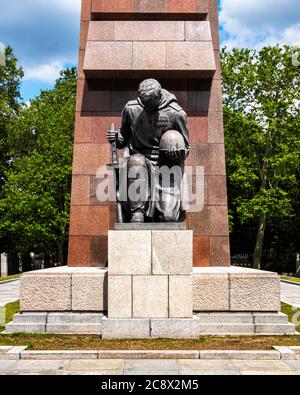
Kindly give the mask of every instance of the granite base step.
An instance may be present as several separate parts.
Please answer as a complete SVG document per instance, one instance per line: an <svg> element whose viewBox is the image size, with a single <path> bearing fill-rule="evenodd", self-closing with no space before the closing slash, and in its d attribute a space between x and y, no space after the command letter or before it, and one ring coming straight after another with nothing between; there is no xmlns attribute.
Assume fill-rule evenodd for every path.
<svg viewBox="0 0 300 395"><path fill-rule="evenodd" d="M91 335L101 335L103 339L133 339L156 338L197 338L200 336L236 336L273 335L279 336L296 334L294 325L288 322L287 316L281 313L199 313L194 315L193 318L163 318L141 319L108 319L104 314L96 313L74 313L70 312L62 313L24 313L15 315L13 321L6 325L6 333L10 334L15 333L41 333Z"/></svg>

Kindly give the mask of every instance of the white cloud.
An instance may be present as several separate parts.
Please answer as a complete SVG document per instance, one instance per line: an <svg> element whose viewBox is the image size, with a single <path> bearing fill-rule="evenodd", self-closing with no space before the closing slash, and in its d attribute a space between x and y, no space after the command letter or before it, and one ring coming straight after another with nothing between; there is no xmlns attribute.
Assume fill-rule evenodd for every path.
<svg viewBox="0 0 300 395"><path fill-rule="evenodd" d="M223 27L223 36L222 45L229 48L238 47L259 48L266 45L284 44L295 45L299 44L300 38L300 4L299 0L253 0L249 1L241 0L222 0L222 10L220 14L220 21Z"/></svg>
<svg viewBox="0 0 300 395"><path fill-rule="evenodd" d="M36 67L25 69L25 79L30 80L34 80L51 84L52 83L59 77L59 73L63 68L63 63L57 60L54 60L47 64L38 65L37 67Z"/></svg>

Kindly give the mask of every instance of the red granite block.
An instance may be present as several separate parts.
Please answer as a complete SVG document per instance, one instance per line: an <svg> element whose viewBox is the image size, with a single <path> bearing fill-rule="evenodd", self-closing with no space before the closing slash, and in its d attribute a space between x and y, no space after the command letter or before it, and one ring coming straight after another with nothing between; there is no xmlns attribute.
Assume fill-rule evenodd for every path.
<svg viewBox="0 0 300 395"><path fill-rule="evenodd" d="M186 164L192 166L203 166L205 175L226 175L225 159L225 155L224 144L198 144L196 145L191 145L191 148L189 156L187 159Z"/></svg>
<svg viewBox="0 0 300 395"><path fill-rule="evenodd" d="M80 175L95 175L98 169L102 166L106 166L110 161L110 156L111 148L109 144L104 144L88 143L78 144L80 143L74 145L73 168L73 174Z"/></svg>
<svg viewBox="0 0 300 395"><path fill-rule="evenodd" d="M178 104L182 107L185 112L187 112L187 91L185 90L171 90L170 92L175 95L178 101ZM180 87L177 88L180 89Z"/></svg>
<svg viewBox="0 0 300 395"><path fill-rule="evenodd" d="M227 189L226 176L209 176L207 177L208 181L208 205L213 206L222 206L227 205L228 201L227 200Z"/></svg>
<svg viewBox="0 0 300 395"><path fill-rule="evenodd" d="M103 41L88 41L85 58L84 65L84 71L88 71L111 70L113 71L118 70L132 70L132 42Z"/></svg>
<svg viewBox="0 0 300 395"><path fill-rule="evenodd" d="M224 143L224 127L223 116L223 112L210 112L208 115L208 142L211 143Z"/></svg>
<svg viewBox="0 0 300 395"><path fill-rule="evenodd" d="M186 21L185 24L185 29L186 33L185 35L186 41L212 41L212 38L210 24L208 21Z"/></svg>
<svg viewBox="0 0 300 395"><path fill-rule="evenodd" d="M116 129L119 129L121 125L121 117L119 116L117 117L112 115L112 116L104 115L106 116L95 116L91 118L91 129L92 141L96 143L107 143L107 139L106 134L109 128L111 123L114 123Z"/></svg>
<svg viewBox="0 0 300 395"><path fill-rule="evenodd" d="M119 41L184 41L185 37L185 26L183 21L150 21L115 21L114 26L114 40Z"/></svg>
<svg viewBox="0 0 300 395"><path fill-rule="evenodd" d="M96 236L107 235L109 228L109 208L102 206L71 206L70 225L70 236Z"/></svg>
<svg viewBox="0 0 300 395"><path fill-rule="evenodd" d="M115 186L114 181L114 176L113 170L109 175L108 172L105 176L105 186L107 185L106 183L107 177L110 177L110 181L111 183L110 185L113 197L111 200L109 197L104 201L101 201L97 195L97 191L100 186L100 185L104 180L103 176L99 177L93 176L90 177L90 204L93 205L98 205L110 207L112 206L115 207L116 205L115 201L116 201L114 189ZM102 192L103 188L101 185L101 190Z"/></svg>
<svg viewBox="0 0 300 395"><path fill-rule="evenodd" d="M91 18L91 4L92 0L82 0L81 7L81 21L89 21Z"/></svg>
<svg viewBox="0 0 300 395"><path fill-rule="evenodd" d="M218 0L208 0L210 1L205 0L204 1L204 2L207 1L208 5L208 9L209 17L210 20L214 19L218 19ZM201 1L202 0L198 0L200 4Z"/></svg>
<svg viewBox="0 0 300 395"><path fill-rule="evenodd" d="M90 237L84 237L70 236L69 240L68 259L68 266L75 267L87 267L91 266L90 264L91 260L90 247Z"/></svg>
<svg viewBox="0 0 300 395"><path fill-rule="evenodd" d="M212 43L203 41L204 42L167 42L167 66L168 70L182 70L213 71L216 69Z"/></svg>
<svg viewBox="0 0 300 395"><path fill-rule="evenodd" d="M193 239L193 266L196 267L202 267L209 266L210 262L210 241L209 237L198 236L194 236Z"/></svg>
<svg viewBox="0 0 300 395"><path fill-rule="evenodd" d="M174 0L168 0L168 12L173 13L196 13L197 11L197 0L186 0L182 1Z"/></svg>
<svg viewBox="0 0 300 395"><path fill-rule="evenodd" d="M196 91L189 91L188 94L188 112L193 113L197 113L202 112L206 113L209 111L210 97L210 91L200 91L194 90Z"/></svg>
<svg viewBox="0 0 300 395"><path fill-rule="evenodd" d="M79 175L74 175L72 179L72 190L71 201L71 205L90 205L90 176L86 175L83 176Z"/></svg>
<svg viewBox="0 0 300 395"><path fill-rule="evenodd" d="M220 55L220 51L219 49L215 49L214 52L215 61L216 65L216 71L214 77L214 78L218 80L221 80L221 66Z"/></svg>
<svg viewBox="0 0 300 395"><path fill-rule="evenodd" d="M77 97L76 110L80 112L105 112L110 111L110 91L105 91L93 90L89 89L88 83L84 80L78 80L77 89Z"/></svg>
<svg viewBox="0 0 300 395"><path fill-rule="evenodd" d="M75 125L74 140L75 143L88 143L92 142L91 131L91 117L87 116L84 116L77 112L76 115Z"/></svg>
<svg viewBox="0 0 300 395"><path fill-rule="evenodd" d="M149 42L133 42L133 70L165 70L167 67L166 42L156 42L153 41Z"/></svg>
<svg viewBox="0 0 300 395"><path fill-rule="evenodd" d="M207 116L203 115L198 115L200 116L189 116L188 119L188 125L190 136L190 144L205 144L207 143L207 139L208 123Z"/></svg>
<svg viewBox="0 0 300 395"><path fill-rule="evenodd" d="M82 50L84 50L86 46L88 33L89 26L89 22L85 21L80 23L80 44L79 48Z"/></svg>
<svg viewBox="0 0 300 395"><path fill-rule="evenodd" d="M112 90L111 93L111 110L112 112L121 113L127 103L135 98L134 93L133 91L126 91L128 90L122 91L118 91Z"/></svg>
<svg viewBox="0 0 300 395"><path fill-rule="evenodd" d="M106 236L98 236L96 237L92 237L90 241L90 266L95 267L106 267L108 263L108 237Z"/></svg>
<svg viewBox="0 0 300 395"><path fill-rule="evenodd" d="M219 35L219 24L217 19L214 19L210 21L211 30L211 34L213 42L213 47L214 49L218 49L220 48Z"/></svg>
<svg viewBox="0 0 300 395"><path fill-rule="evenodd" d="M85 77L85 75L83 71L84 58L85 54L85 50L79 50L78 63L78 78L79 80L83 80Z"/></svg>
<svg viewBox="0 0 300 395"><path fill-rule="evenodd" d="M185 205L187 202L189 207L187 211L190 212L198 212L204 208L208 203L208 192L207 179L209 178L200 174L196 175L194 167L191 175L190 170L187 166L185 169L185 175L187 182L188 192L188 196L185 200Z"/></svg>
<svg viewBox="0 0 300 395"><path fill-rule="evenodd" d="M91 21L89 24L87 39L89 41L113 41L114 39L114 22L112 21Z"/></svg>
<svg viewBox="0 0 300 395"><path fill-rule="evenodd" d="M210 240L210 265L213 266L230 266L231 264L230 249L230 244L229 237L211 237Z"/></svg>
<svg viewBox="0 0 300 395"><path fill-rule="evenodd" d="M210 0L197 0L197 12L204 14L207 14L209 11L209 5L210 7L209 3L212 1Z"/></svg>
<svg viewBox="0 0 300 395"><path fill-rule="evenodd" d="M162 13L167 12L167 0L135 0L134 3L134 8L135 12L142 13Z"/></svg>
<svg viewBox="0 0 300 395"><path fill-rule="evenodd" d="M203 210L197 213L188 213L188 219L189 229L193 229L195 235L208 236L229 236L228 215L228 211L227 206L206 206Z"/></svg>
<svg viewBox="0 0 300 395"><path fill-rule="evenodd" d="M95 13L132 13L134 10L134 0L118 0L120 1L114 0L92 0L92 12Z"/></svg>
<svg viewBox="0 0 300 395"><path fill-rule="evenodd" d="M197 90L188 92L188 112L201 112L218 111L222 111L222 95L221 80L217 79L213 79L211 85L210 90Z"/></svg>

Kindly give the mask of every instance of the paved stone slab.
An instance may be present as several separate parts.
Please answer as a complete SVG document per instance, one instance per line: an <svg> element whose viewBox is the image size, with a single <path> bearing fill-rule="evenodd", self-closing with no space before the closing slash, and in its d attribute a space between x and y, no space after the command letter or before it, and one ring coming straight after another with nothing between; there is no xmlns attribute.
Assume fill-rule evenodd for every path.
<svg viewBox="0 0 300 395"><path fill-rule="evenodd" d="M99 359L101 360L71 360L69 365L68 370L77 371L84 371L82 370L98 372L99 371L107 371L108 373L109 374L113 374L109 372L112 371L119 371L119 373L122 373L124 365L124 360L120 359L115 359L107 361L108 360L103 360Z"/></svg>
<svg viewBox="0 0 300 395"><path fill-rule="evenodd" d="M9 360L19 360L21 357L21 353L27 349L27 347L20 346L16 346L12 348L6 353L6 359Z"/></svg>
<svg viewBox="0 0 300 395"><path fill-rule="evenodd" d="M118 350L114 351L114 350L109 351L105 350L101 350L99 353L99 359L143 359L199 359L199 351L187 350L143 350Z"/></svg>
<svg viewBox="0 0 300 395"><path fill-rule="evenodd" d="M181 374L176 360L140 360L130 361L126 360L124 367L124 375L133 374L141 374L150 375L148 374L164 375L167 373L176 375Z"/></svg>
<svg viewBox="0 0 300 395"><path fill-rule="evenodd" d="M294 351L291 348L287 347L277 346L272 347L280 353L280 359L285 360L296 360L296 355Z"/></svg>
<svg viewBox="0 0 300 395"><path fill-rule="evenodd" d="M4 283L0 282L0 308L5 305L9 303L13 302L19 299L19 292L20 282L21 281L17 280L16 281Z"/></svg>
<svg viewBox="0 0 300 395"><path fill-rule="evenodd" d="M103 339L141 339L150 337L150 319L108 319L103 323L102 336Z"/></svg>
<svg viewBox="0 0 300 395"><path fill-rule="evenodd" d="M246 360L280 360L280 353L274 350L270 351L246 351L228 350L224 351L218 350L215 351L211 350L206 350L204 351L200 351L200 359L208 359L210 360L215 359L219 359L241 360L239 359Z"/></svg>
<svg viewBox="0 0 300 395"><path fill-rule="evenodd" d="M65 351L54 350L52 351L25 351L21 352L21 359L26 360L51 360L74 359L98 359L98 351L94 350L90 350L82 351L75 350Z"/></svg>
<svg viewBox="0 0 300 395"><path fill-rule="evenodd" d="M151 275L151 231L109 231L108 240L108 251L109 273L111 275Z"/></svg>
<svg viewBox="0 0 300 395"><path fill-rule="evenodd" d="M290 284L281 282L281 297L282 301L295 307L300 308L300 289L299 285Z"/></svg>

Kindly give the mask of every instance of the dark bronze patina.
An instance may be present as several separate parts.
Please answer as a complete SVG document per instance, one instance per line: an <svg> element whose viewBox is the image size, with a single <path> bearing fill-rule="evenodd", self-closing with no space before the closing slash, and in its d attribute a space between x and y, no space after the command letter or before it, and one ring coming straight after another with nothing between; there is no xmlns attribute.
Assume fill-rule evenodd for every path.
<svg viewBox="0 0 300 395"><path fill-rule="evenodd" d="M173 169L175 165L178 173L179 170L182 179L184 168L184 162L189 152L189 137L186 114L178 103L175 96L162 88L158 81L150 79L142 82L139 87L138 98L127 103L122 113L122 123L120 131L115 131L114 126L111 127L107 134L108 141L112 144L112 156L113 166L118 174L119 165L116 150L127 148L129 155L126 163L128 167L128 189L136 181L136 177L130 177L132 168L137 170L139 182L145 192L145 196L136 201L128 197L128 201L121 204L118 198L119 186L117 184L118 222L180 222L185 218L180 198L180 187L178 179L165 189L161 176L155 177L159 169L166 168ZM159 198L154 199L154 195ZM119 180L119 184L123 181Z"/></svg>

